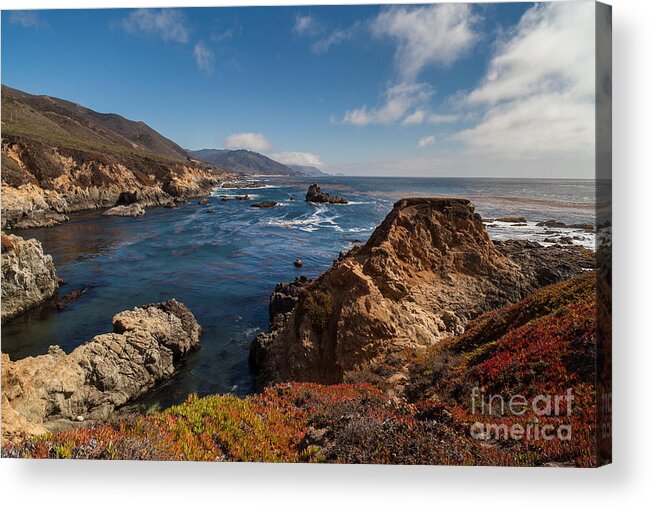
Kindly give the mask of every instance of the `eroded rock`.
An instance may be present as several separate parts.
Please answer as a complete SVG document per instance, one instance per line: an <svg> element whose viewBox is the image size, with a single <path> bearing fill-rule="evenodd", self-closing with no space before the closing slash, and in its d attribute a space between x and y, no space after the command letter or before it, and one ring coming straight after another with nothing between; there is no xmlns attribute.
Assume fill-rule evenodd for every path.
<svg viewBox="0 0 651 507"><path fill-rule="evenodd" d="M136 203L128 205L119 205L114 207L107 210L102 214L105 216L116 216L133 217L140 216L145 214L145 209L139 204Z"/></svg>
<svg viewBox="0 0 651 507"><path fill-rule="evenodd" d="M11 361L6 354L2 354L2 427L3 441L14 440L30 435L91 422L106 421L117 408L145 393L163 379L171 377L187 353L199 347L201 328L188 308L174 299L119 313L113 319L113 332L99 335L67 354L57 346L51 346L48 354Z"/></svg>
<svg viewBox="0 0 651 507"><path fill-rule="evenodd" d="M293 309L280 317L270 308L271 332L259 335L251 348L251 362L261 384L289 381L341 382L345 373L361 369L395 352L425 347L447 337L461 334L469 320L487 311L518 301L542 285L582 271L582 265L560 267L553 255L541 258L539 267L527 254L516 254L516 245L510 245L510 256L504 254L493 244L472 204L466 199L411 198L398 201L393 209L365 244L346 253L324 274L298 291ZM555 263L556 268L543 269L547 261Z"/></svg>
<svg viewBox="0 0 651 507"><path fill-rule="evenodd" d="M26 240L16 235L8 235L2 232L2 273L1 277L2 295L2 309L1 313L3 322L41 304L55 295L59 284L52 256L44 254L41 243L35 239Z"/></svg>
<svg viewBox="0 0 651 507"><path fill-rule="evenodd" d="M317 184L311 184L308 189L306 196L306 201L309 202L319 203L338 204L346 204L349 202L343 198L338 196L332 197L327 193L323 192Z"/></svg>

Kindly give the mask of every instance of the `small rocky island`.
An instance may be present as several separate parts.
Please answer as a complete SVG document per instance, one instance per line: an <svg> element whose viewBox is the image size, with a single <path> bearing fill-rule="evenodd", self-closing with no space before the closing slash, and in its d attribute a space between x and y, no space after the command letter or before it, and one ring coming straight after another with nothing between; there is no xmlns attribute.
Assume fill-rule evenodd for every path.
<svg viewBox="0 0 651 507"><path fill-rule="evenodd" d="M338 196L332 197L329 194L322 191L318 184L311 184L308 189L305 201L310 202L325 204L348 204L347 200L343 198Z"/></svg>

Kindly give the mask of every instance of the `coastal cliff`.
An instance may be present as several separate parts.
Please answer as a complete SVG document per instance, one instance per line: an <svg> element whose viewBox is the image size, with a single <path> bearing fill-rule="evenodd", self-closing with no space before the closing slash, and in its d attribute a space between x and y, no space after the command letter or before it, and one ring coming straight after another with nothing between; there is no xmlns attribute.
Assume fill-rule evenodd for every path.
<svg viewBox="0 0 651 507"><path fill-rule="evenodd" d="M119 313L113 319L113 332L99 335L67 354L57 346L51 346L48 354L12 361L6 354L2 354L2 439L4 443L89 422L106 421L117 408L145 393L160 381L173 375L183 358L192 350L198 348L201 328L190 311L182 304L173 299L166 302L148 305Z"/></svg>
<svg viewBox="0 0 651 507"><path fill-rule="evenodd" d="M3 127L2 132L2 228L25 228L54 226L67 220L67 213L98 208L108 208L120 203L121 196L128 195L143 206L154 206L208 194L214 186L230 174L216 166L192 159L184 150L143 123L128 120L118 115L98 113L79 105L52 97L32 95L2 86Z"/></svg>
<svg viewBox="0 0 651 507"><path fill-rule="evenodd" d="M273 312L270 332L261 334L252 342L250 360L261 385L290 381L305 381L331 384L344 381L348 374L383 361L388 355L408 349L421 349L449 337L461 334L470 320L485 312L516 302L540 287L578 273L592 266L592 253L580 247L549 250L529 242L505 242L497 247L489 238L481 219L470 202L463 199L429 198L400 199L365 245L353 248L316 280L301 287L293 296L293 308L285 313Z"/></svg>
<svg viewBox="0 0 651 507"><path fill-rule="evenodd" d="M419 350L402 351L404 370L401 381L405 397L396 398L367 383L327 385L308 383L283 384L266 388L262 393L240 398L230 395L190 396L186 402L158 414L127 417L116 423L52 433L37 440L23 441L4 446L1 453L7 457L175 460L315 462L519 466L596 466L594 381L596 304L592 272L541 289L514 305L488 313L468 323L466 333ZM541 418L540 424L571 424L571 440L523 438L506 442L497 438L472 436L469 429L474 422L495 420L471 413L472 387L490 391L523 393L529 401L540 392L565 392L570 386L576 394L571 416ZM509 424L531 423L531 414L500 420Z"/></svg>
<svg viewBox="0 0 651 507"><path fill-rule="evenodd" d="M44 254L41 243L34 239L27 240L15 235L8 235L2 232L2 268L1 272L2 304L1 318L3 322L39 305L52 297L56 294L59 284L52 256Z"/></svg>

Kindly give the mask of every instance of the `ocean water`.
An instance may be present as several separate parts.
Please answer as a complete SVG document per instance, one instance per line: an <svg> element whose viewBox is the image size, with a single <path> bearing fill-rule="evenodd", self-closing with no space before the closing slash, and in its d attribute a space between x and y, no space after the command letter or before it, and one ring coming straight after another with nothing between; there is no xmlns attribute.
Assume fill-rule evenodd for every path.
<svg viewBox="0 0 651 507"><path fill-rule="evenodd" d="M298 274L314 278L328 268L341 251L367 239L399 198L409 196L455 196L471 198L482 217L522 216L527 219L526 227L497 223L487 229L493 239L524 238L542 241L547 235L534 223L552 218L569 224L594 221L594 181L558 180L422 178L371 178L331 177L318 179L323 190L349 199L350 205L316 205L303 201L308 185L317 179L260 178L264 188L246 189L215 189L208 205L199 205L197 198L175 209L151 208L141 217L102 217L100 211L75 214L68 223L49 229L19 231L20 236L39 239L54 258L59 276L68 281L60 293L88 287L87 295L64 311L47 310L32 312L2 326L2 350L13 359L46 353L49 346L55 343L68 352L97 334L111 331L113 314L141 305L173 298L186 304L203 327L202 349L190 355L176 376L139 401L141 406L166 406L183 401L191 391L200 395L232 392L242 396L254 388L247 361L249 344L256 334L268 328L268 299L277 282L293 280ZM594 247L594 234L559 229L556 234L571 235L577 244ZM281 205L266 209L252 208L251 202L274 199ZM221 200L222 196L248 195L253 201ZM292 263L297 258L303 259L303 267L297 270Z"/></svg>

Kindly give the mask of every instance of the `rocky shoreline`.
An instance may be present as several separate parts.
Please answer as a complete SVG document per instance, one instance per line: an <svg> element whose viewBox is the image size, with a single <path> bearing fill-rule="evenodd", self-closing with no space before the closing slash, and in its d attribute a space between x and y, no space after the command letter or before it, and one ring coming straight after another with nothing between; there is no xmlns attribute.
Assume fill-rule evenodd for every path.
<svg viewBox="0 0 651 507"><path fill-rule="evenodd" d="M355 247L344 255L327 271L314 281L299 280L290 285L280 284L270 299L270 332L259 334L251 345L250 360L261 386L290 381L304 381L331 384L345 381L348 374L367 368L396 352L430 346L444 339L461 334L470 320L485 312L519 301L538 288L580 273L594 266L593 253L582 247L544 247L530 241L507 241L496 245L489 238L481 219L470 202L463 199L428 198L401 199L364 245Z"/></svg>
<svg viewBox="0 0 651 507"><path fill-rule="evenodd" d="M341 254L330 269L314 280L299 276L291 283L278 283L269 301L269 332L259 334L250 346L249 364L261 388L271 386L260 399L284 392L298 401L304 391L327 400L346 387L342 383L362 384L351 392L377 400L377 407L394 404L399 412L414 413L405 403L415 396L420 378L411 373L413 358L470 335L486 313L520 303L541 288L578 275L594 268L594 253L580 246L545 246L529 241L491 242L482 219L468 200L449 198L412 198L399 200L367 242ZM198 347L201 327L185 305L172 300L118 313L113 319L113 332L97 336L68 354L54 345L46 355L11 361L7 355L2 356L2 382L3 444L18 446L12 455L24 455L37 447L22 447L26 437L58 432L54 439L64 438L70 428L98 427L115 417L116 409L133 401L176 372L189 352ZM51 257L44 254L38 242L3 234L3 320L5 316L5 291L18 313L56 294L58 281ZM346 437L339 431L350 431L333 420L328 427L312 422L291 456L318 456L327 461L340 459ZM138 206L138 197L122 193L115 202L125 208ZM316 421L334 416L341 407L326 402ZM437 452L448 452L454 441L467 446L461 435L450 435ZM334 393L307 383L282 388L284 382L310 382L331 385ZM271 418L283 417L277 404L271 404ZM147 446L163 445L153 434ZM369 418L361 404L356 417ZM32 271L40 276L18 276L22 271ZM159 459L176 459L175 455L161 454ZM219 459L228 459L228 451L221 451ZM218 396L211 402L223 403ZM92 451L87 445L81 453ZM381 432L375 438L388 437Z"/></svg>
<svg viewBox="0 0 651 507"><path fill-rule="evenodd" d="M50 346L49 354L12 361L6 354L2 354L2 444L83 424L107 421L117 408L145 393L162 380L171 377L189 352L199 347L201 328L192 314L183 304L171 300L119 313L113 319L113 332L99 335L67 354L57 346Z"/></svg>
<svg viewBox="0 0 651 507"><path fill-rule="evenodd" d="M3 174L2 179L2 229L23 229L54 226L67 221L70 213L136 203L142 207L163 206L184 200L208 195L217 184L232 176L224 171L219 172L203 166L176 160L160 160L142 155L135 155L91 153L79 150L54 147L36 141L4 136L2 143ZM131 202L124 202L124 195L133 196Z"/></svg>

